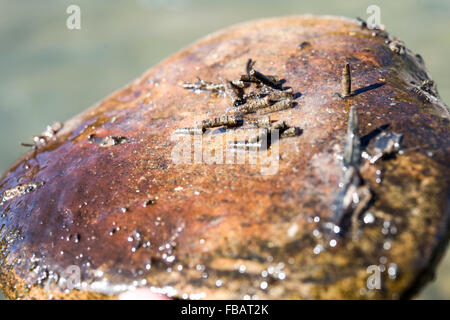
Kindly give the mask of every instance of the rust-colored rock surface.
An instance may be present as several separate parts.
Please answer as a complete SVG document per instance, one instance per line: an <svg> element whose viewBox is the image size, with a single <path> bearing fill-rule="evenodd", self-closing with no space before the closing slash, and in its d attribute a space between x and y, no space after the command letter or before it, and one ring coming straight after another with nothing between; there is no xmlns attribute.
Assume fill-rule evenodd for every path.
<svg viewBox="0 0 450 320"><path fill-rule="evenodd" d="M52 127L34 141L36 146L7 171L0 182L0 285L9 298L115 298L122 292L141 286L177 298L235 299L248 298L276 299L395 298L409 297L427 281L446 243L449 220L449 109L441 101L421 59L384 31L371 30L353 20L331 17L300 16L256 21L232 27L209 36L167 59L130 84L66 123ZM293 135L271 142L266 153L275 159L275 171L266 173L262 164L210 164L192 156L192 163L173 163L172 155L181 138L174 134L178 128L195 127L196 121L233 114L236 109L228 95L218 90L188 90L186 83L196 83L196 78L226 87L226 81L240 79L250 58L257 63L253 67L264 75L277 75L284 88L292 87L294 103L289 108L267 113L271 122L282 120L287 127L299 129ZM217 147L225 132L224 127L202 133L204 149ZM350 64L352 93L348 98L340 98L342 69L346 62ZM361 150L361 154L349 165L343 165L349 134ZM403 135L385 153L375 141L385 133ZM75 283L76 290L68 290L71 277L79 269L82 284ZM356 136L347 131L350 115L357 116ZM257 112L243 115L244 123L264 117ZM239 140L243 133L234 127L227 130ZM351 183L345 176L354 169Z"/></svg>

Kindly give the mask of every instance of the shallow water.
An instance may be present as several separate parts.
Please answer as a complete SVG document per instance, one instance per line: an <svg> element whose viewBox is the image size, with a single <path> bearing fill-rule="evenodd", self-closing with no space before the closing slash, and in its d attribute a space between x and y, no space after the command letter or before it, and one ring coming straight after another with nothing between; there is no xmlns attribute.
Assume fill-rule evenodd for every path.
<svg viewBox="0 0 450 320"><path fill-rule="evenodd" d="M403 39L409 48L422 55L430 72L437 83L440 94L446 102L450 102L450 67L445 60L450 54L450 2L445 0L357 1L282 1L254 0L247 1L173 0L170 5L161 0L116 1L99 0L95 1L80 0L76 2L81 8L81 31L71 31L66 28L66 9L73 1L37 1L25 3L13 0L3 0L0 5L2 16L0 23L0 131L1 138L0 171L5 171L25 150L19 145L20 141L29 142L32 135L42 132L46 125L56 121L63 121L78 113L138 76L151 66L200 37L234 23L262 17L309 13L367 17L366 11L367 5L378 4L381 9L381 21L391 33ZM426 287L419 298L450 298L450 253L438 268L436 281Z"/></svg>

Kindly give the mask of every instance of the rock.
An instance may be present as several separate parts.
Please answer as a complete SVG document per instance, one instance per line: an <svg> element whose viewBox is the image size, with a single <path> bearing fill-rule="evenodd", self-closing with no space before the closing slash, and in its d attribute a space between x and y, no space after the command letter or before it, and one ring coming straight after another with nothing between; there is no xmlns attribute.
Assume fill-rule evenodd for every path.
<svg viewBox="0 0 450 320"><path fill-rule="evenodd" d="M174 298L239 299L244 298L279 299L335 299L410 298L428 280L446 244L449 222L449 110L434 90L423 90L420 85L431 78L421 60L402 44L401 51L393 50L392 40L385 31L368 29L356 21L332 17L302 16L261 20L234 26L207 37L158 64L141 77L69 121L42 144L28 152L6 172L0 182L0 283L8 298L94 298L115 299L136 287ZM232 155L258 150L257 156L267 155L269 163L222 163L193 155L173 161L178 151L196 139L203 138L203 148L221 155L221 139L228 134L234 138ZM382 131L402 136L388 152L371 161L378 153L373 142ZM342 98L341 78L344 64L350 64L352 93ZM361 152L361 161L342 162L346 140L356 145L348 152ZM348 128L350 106L358 120ZM250 139L246 130L255 130ZM282 133L278 140L272 133Z"/></svg>

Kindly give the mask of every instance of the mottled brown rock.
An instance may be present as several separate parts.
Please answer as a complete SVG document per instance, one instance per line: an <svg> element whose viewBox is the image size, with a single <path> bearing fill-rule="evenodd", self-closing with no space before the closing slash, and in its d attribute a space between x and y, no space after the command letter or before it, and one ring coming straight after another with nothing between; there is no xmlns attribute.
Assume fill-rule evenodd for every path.
<svg viewBox="0 0 450 320"><path fill-rule="evenodd" d="M235 26L209 36L167 59L127 86L64 124L56 133L41 137L38 144L6 172L1 181L0 232L1 286L9 298L112 298L133 287L147 287L177 298L252 298L275 299L395 298L410 297L427 281L446 243L449 217L449 112L427 80L431 79L421 59L383 31L368 29L352 20L330 17L301 16L257 21ZM282 120L292 133L269 147L270 155L279 150L279 169L274 175L262 175L260 165L240 164L174 164L170 155L178 140L170 138L176 129L194 127L197 121L222 116L234 108L228 98L219 92L186 90L183 83L196 83L198 77L206 82L219 83L239 79L244 73L248 59L256 60L255 69L266 75L274 75L284 80L283 86L293 88L295 104L290 108L270 113L271 120ZM351 105L356 107L363 150L370 154L377 127L403 135L400 151L371 163L365 158L358 169L366 191L370 189L370 202L357 217L344 216L338 234L329 231L344 177L343 155L347 132L348 113ZM65 293L64 272L71 264L80 267L82 280L81 289ZM347 61L351 66L352 91L351 97L340 99L342 69ZM381 290L369 290L367 267L380 266ZM204 136L221 136L224 130L217 130ZM217 146L217 142L204 141L206 147ZM229 128L239 138L238 128Z"/></svg>

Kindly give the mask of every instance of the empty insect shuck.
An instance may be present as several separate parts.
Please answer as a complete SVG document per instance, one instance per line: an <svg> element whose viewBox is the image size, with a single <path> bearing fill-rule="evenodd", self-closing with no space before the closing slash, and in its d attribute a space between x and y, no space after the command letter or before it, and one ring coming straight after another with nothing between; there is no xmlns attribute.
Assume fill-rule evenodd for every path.
<svg viewBox="0 0 450 320"><path fill-rule="evenodd" d="M361 155L360 148L360 138L358 124L358 118L356 108L351 105L348 121L347 135L344 150L344 164L347 166L358 166L360 162Z"/></svg>
<svg viewBox="0 0 450 320"><path fill-rule="evenodd" d="M126 87L116 92L95 106L43 135L35 146L5 173L0 182L0 285L9 298L114 298L136 287L146 288L173 298L196 297L212 299L241 299L250 294L262 299L406 298L419 290L435 267L448 237L450 181L449 109L441 100L421 59L383 30L368 30L355 20L329 17L300 16L260 20L234 26L207 37L165 60ZM276 174L261 176L258 164L242 163L173 163L172 153L180 139L194 140L204 137L203 148L215 147L206 137L219 137L226 131L234 134L233 146L244 149L259 146L258 142L272 130L278 130L281 138L266 151L279 161ZM381 272L383 291L367 288L368 268L373 265L388 268L395 264L395 272ZM64 281L71 266L79 267L81 286L67 292ZM255 128L256 136L246 137L241 129ZM342 56L352 62L342 69ZM385 86L376 86L380 78L386 79ZM335 91L345 99L334 99Z"/></svg>
<svg viewBox="0 0 450 320"><path fill-rule="evenodd" d="M342 73L342 97L346 97L350 96L351 92L351 81L350 64L348 63L347 62L344 66Z"/></svg>

